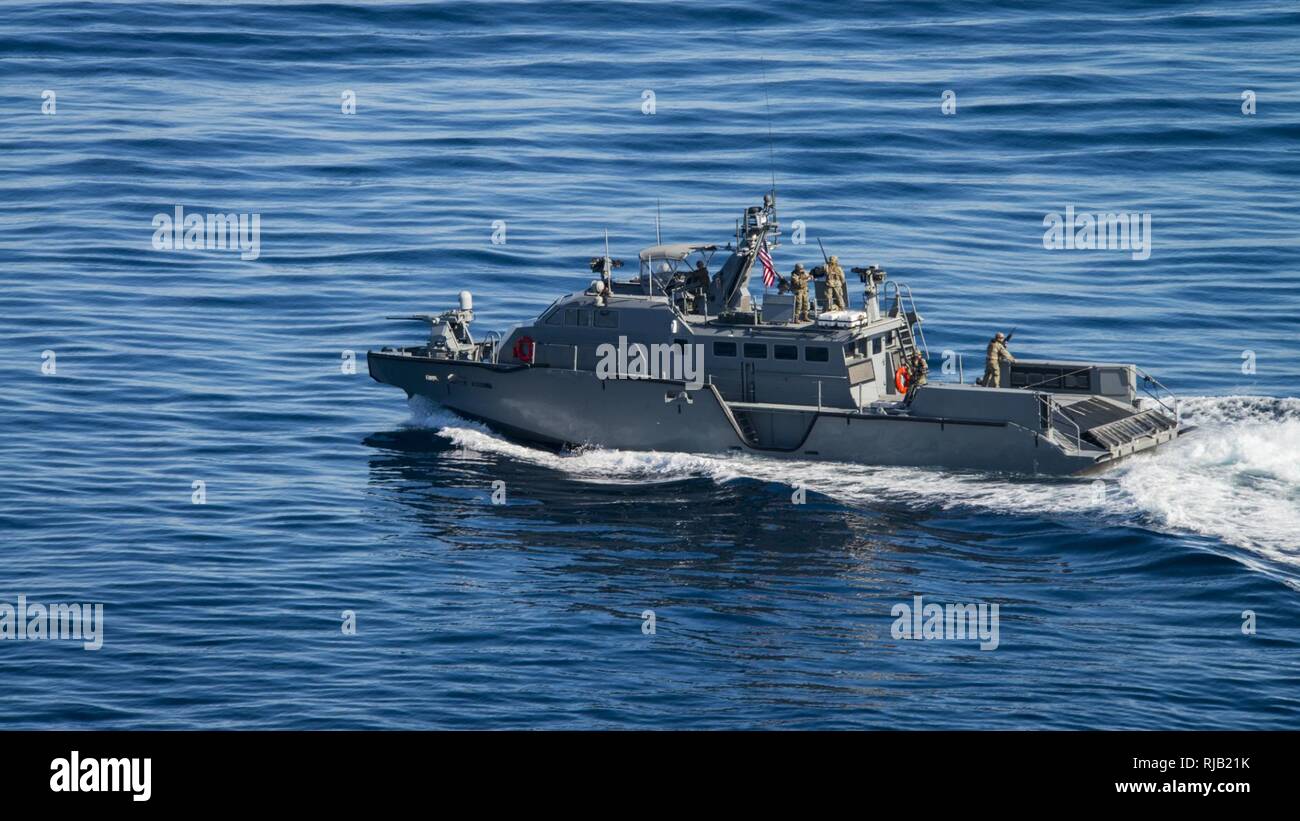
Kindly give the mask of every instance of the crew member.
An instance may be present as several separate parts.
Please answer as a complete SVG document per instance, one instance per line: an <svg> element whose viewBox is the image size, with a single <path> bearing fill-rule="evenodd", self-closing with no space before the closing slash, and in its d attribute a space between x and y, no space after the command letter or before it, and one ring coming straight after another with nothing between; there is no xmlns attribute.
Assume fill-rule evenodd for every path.
<svg viewBox="0 0 1300 821"><path fill-rule="evenodd" d="M983 386L996 388L1000 387L1000 363L1005 361L1011 363L1016 361L1009 351L1006 345L1006 336L999 331L988 345L986 355L986 368L984 376L978 383Z"/></svg>
<svg viewBox="0 0 1300 821"><path fill-rule="evenodd" d="M847 298L846 293L847 287L843 269L839 264L837 256L831 255L825 267L827 292L827 298L829 305L828 310L832 311L847 310Z"/></svg>
<svg viewBox="0 0 1300 821"><path fill-rule="evenodd" d="M802 263L797 263L791 273L789 279L791 289L795 297L794 315L796 321L803 322L809 321L808 283L811 277L805 270Z"/></svg>
<svg viewBox="0 0 1300 821"><path fill-rule="evenodd" d="M928 364L920 351L914 351L908 366L908 389L907 394L909 399L917 389L926 384L928 375Z"/></svg>
<svg viewBox="0 0 1300 821"><path fill-rule="evenodd" d="M697 261L689 280L689 287L697 293L702 293L707 290L710 280L710 274L703 259Z"/></svg>

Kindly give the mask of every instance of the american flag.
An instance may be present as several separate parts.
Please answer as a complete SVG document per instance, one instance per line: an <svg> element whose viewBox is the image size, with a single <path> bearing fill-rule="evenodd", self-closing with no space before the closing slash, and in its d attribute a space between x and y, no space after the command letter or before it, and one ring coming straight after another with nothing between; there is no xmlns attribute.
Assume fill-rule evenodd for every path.
<svg viewBox="0 0 1300 821"><path fill-rule="evenodd" d="M765 287L770 288L775 283L777 276L765 238L764 238L758 252L758 256L763 266L763 282Z"/></svg>

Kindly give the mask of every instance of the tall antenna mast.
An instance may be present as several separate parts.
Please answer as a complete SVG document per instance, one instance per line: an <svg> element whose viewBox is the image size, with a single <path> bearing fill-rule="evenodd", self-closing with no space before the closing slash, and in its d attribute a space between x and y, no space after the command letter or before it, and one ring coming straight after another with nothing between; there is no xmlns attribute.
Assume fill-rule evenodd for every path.
<svg viewBox="0 0 1300 821"><path fill-rule="evenodd" d="M769 135L769 156L771 176L771 189L774 195L776 190L775 181L774 146L771 115L764 58L760 53L760 66L763 84L765 107Z"/></svg>
<svg viewBox="0 0 1300 821"><path fill-rule="evenodd" d="M657 199L656 204L656 244L661 246L662 242L660 228L661 215L660 212L661 203L659 199Z"/></svg>

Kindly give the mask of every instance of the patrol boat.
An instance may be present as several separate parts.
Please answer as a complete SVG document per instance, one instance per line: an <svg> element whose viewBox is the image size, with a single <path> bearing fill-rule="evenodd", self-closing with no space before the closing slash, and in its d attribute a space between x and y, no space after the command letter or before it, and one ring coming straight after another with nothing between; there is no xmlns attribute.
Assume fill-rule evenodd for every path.
<svg viewBox="0 0 1300 821"><path fill-rule="evenodd" d="M474 339L472 295L462 290L457 309L395 318L429 323L428 343L368 352L369 373L377 381L429 399L514 439L554 446L708 453L747 453L771 457L1028 474L1067 475L1101 470L1127 456L1159 446L1183 433L1176 396L1134 364L1022 359L998 362L1000 388L969 383L959 363L956 381L925 381L919 365L930 357L911 290L876 266L852 269L863 283L862 308L795 315L796 294L768 294L755 306L747 289L752 268L780 243L774 191L744 212L727 244L659 244L640 251L637 277L614 276L623 263L606 253L589 261L597 280L556 300L533 321ZM829 306L826 277L813 280L817 305ZM716 275L706 273L715 258L723 259Z"/></svg>

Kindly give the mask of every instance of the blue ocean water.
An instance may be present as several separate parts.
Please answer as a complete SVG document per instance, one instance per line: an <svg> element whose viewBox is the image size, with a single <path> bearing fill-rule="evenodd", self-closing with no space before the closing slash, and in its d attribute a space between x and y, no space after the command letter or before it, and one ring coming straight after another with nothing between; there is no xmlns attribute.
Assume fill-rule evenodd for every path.
<svg viewBox="0 0 1300 821"><path fill-rule="evenodd" d="M103 602L104 648L65 641L0 641L0 726L88 728L1300 728L1300 139L1300 11L1293 2L1011 3L996 9L932 0L913 3L436 3L315 4L9 3L0 8L0 425L0 601ZM741 208L757 201L775 177L783 223L805 222L809 243L778 248L777 265L817 261L816 238L853 265L877 262L915 289L930 347L977 363L991 330L1016 327L1016 355L1135 361L1181 395L1198 433L1105 475L1102 497L1091 482L601 450L556 454L521 446L369 380L363 351L418 340L421 330L382 317L451 307L459 289L474 291L479 331L506 328L590 280L585 261L609 243L625 259L653 242L658 208L665 241L726 241ZM1043 248L1043 216L1065 210L1151 213L1151 255ZM918 595L933 603L998 603L1000 645L893 639L891 608ZM153 249L154 215L185 211L260 214L260 253ZM507 505L490 504L496 481L506 482ZM343 610L356 613L356 635L340 630ZM794 485L810 489L806 506L790 504Z"/></svg>

